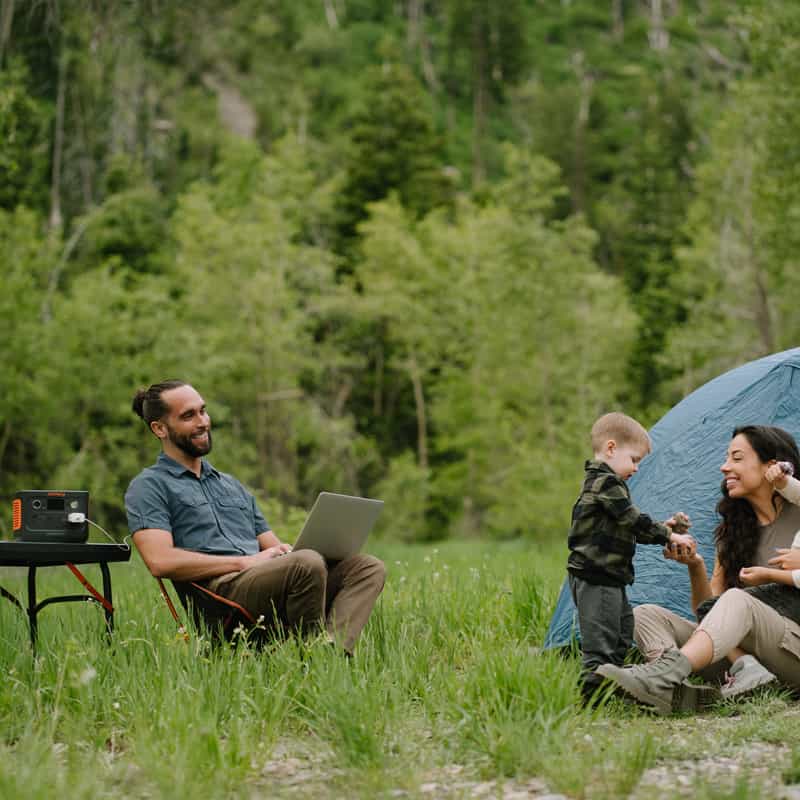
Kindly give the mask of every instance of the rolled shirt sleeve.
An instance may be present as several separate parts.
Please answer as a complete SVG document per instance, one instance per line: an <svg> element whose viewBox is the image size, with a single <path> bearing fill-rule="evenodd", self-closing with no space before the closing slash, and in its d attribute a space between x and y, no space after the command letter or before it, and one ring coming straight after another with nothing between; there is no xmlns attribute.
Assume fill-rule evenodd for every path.
<svg viewBox="0 0 800 800"><path fill-rule="evenodd" d="M172 524L167 494L163 485L143 472L132 481L125 495L125 505L129 530L131 534L143 529L158 529L172 532Z"/></svg>

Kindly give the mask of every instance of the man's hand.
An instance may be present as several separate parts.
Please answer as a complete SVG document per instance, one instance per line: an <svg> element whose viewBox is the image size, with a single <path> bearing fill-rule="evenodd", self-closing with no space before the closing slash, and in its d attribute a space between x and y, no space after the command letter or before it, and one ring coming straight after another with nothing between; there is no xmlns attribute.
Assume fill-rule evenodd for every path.
<svg viewBox="0 0 800 800"><path fill-rule="evenodd" d="M282 556L292 551L291 545L282 542L275 545L270 546L247 558L251 560L253 565L261 561L268 560Z"/></svg>
<svg viewBox="0 0 800 800"><path fill-rule="evenodd" d="M775 463L768 467L765 473L765 479L774 486L779 489L785 488L788 480L788 476L779 463Z"/></svg>
<svg viewBox="0 0 800 800"><path fill-rule="evenodd" d="M768 563L778 569L785 570L791 570L800 569L800 548L794 548L790 549L784 548L777 548L778 555L769 560Z"/></svg>

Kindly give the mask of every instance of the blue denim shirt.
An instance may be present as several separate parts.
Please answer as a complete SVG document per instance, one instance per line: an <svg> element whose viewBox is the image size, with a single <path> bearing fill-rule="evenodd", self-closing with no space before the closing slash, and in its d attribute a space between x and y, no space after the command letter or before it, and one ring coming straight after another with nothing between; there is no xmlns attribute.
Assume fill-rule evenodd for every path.
<svg viewBox="0 0 800 800"><path fill-rule="evenodd" d="M125 502L129 529L132 534L143 529L157 529L169 531L172 535L175 546L192 551L223 555L246 555L258 552L259 546L256 537L271 528L261 513L253 496L232 476L220 472L203 459L200 477L162 452L154 465L145 469L132 480L125 495Z"/></svg>

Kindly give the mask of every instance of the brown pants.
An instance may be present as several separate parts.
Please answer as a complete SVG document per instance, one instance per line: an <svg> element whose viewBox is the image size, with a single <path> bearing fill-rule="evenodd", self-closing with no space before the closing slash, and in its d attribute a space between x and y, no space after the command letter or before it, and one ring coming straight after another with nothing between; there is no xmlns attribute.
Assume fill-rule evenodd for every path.
<svg viewBox="0 0 800 800"><path fill-rule="evenodd" d="M241 572L225 574L205 582L207 588L242 605L256 618L263 617L265 626L306 632L316 629L323 623L330 636L348 652L352 650L384 585L385 571L383 562L369 555L358 554L342 561L326 563L325 559L313 550L300 550L262 562Z"/></svg>
<svg viewBox="0 0 800 800"><path fill-rule="evenodd" d="M726 662L725 655L737 646L754 656L782 682L794 688L800 688L800 626L786 618L770 607L740 589L730 589L723 593L699 626L657 605L647 604L634 609L635 621L634 636L637 646L647 660L655 659L668 649L683 646L696 630L701 629L709 636L713 644L715 662Z"/></svg>

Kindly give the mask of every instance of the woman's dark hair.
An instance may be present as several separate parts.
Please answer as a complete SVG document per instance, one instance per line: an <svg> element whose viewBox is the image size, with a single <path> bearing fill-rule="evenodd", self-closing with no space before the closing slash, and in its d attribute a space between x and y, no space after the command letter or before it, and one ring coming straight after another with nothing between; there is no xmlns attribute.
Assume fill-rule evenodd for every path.
<svg viewBox="0 0 800 800"><path fill-rule="evenodd" d="M161 399L164 392L187 385L184 381L173 379L151 385L148 389L139 389L133 399L132 406L133 411L149 425L153 421L159 420L169 412L169 406Z"/></svg>
<svg viewBox="0 0 800 800"><path fill-rule="evenodd" d="M722 497L717 506L717 511L723 519L714 531L718 559L726 581L726 588L740 587L739 572L741 567L753 565L761 533L756 513L750 503L746 499L728 497L724 479L722 485ZM791 462L797 475L800 471L800 452L794 438L781 428L761 425L748 425L735 428L732 438L743 434L761 461L766 463L772 460ZM776 507L776 497L774 493L772 503Z"/></svg>

